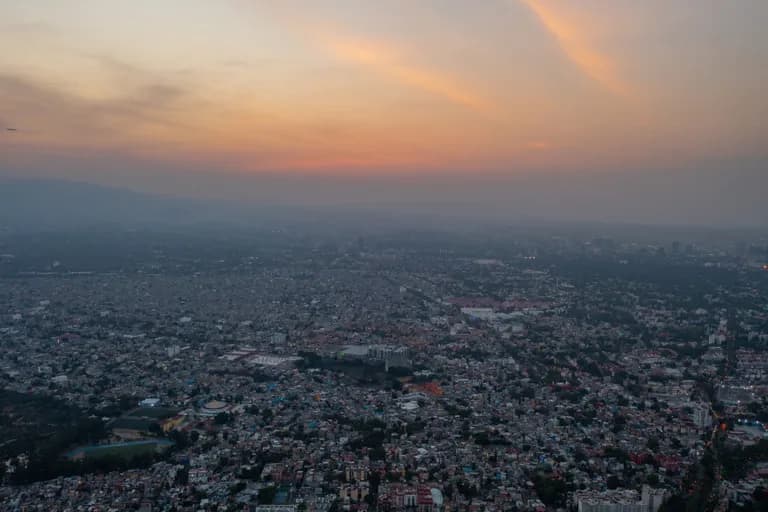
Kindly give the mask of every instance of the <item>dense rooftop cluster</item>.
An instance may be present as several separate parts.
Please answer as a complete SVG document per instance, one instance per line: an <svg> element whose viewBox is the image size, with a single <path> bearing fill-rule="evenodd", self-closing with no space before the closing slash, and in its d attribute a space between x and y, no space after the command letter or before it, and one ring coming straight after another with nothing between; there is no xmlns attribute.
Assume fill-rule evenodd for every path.
<svg viewBox="0 0 768 512"><path fill-rule="evenodd" d="M558 509L655 511L680 506L733 507L764 499L768 466L764 421L768 421L768 274L754 261L725 250L615 242L605 238L579 241L550 238L519 243L416 240L272 245L263 249L226 246L198 257L158 246L130 264L91 271L75 259L25 267L8 244L0 285L0 377L2 416L0 509L16 511L81 510L256 510L260 512L532 510Z"/></svg>

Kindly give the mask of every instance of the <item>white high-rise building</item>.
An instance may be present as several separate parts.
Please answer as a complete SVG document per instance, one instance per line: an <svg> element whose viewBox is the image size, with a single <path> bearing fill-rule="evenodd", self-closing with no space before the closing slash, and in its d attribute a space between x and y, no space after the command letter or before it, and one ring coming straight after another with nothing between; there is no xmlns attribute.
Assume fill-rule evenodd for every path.
<svg viewBox="0 0 768 512"><path fill-rule="evenodd" d="M699 404L693 408L693 421L696 426L700 428L705 428L710 426L712 422L712 418L709 412L709 408L703 404Z"/></svg>

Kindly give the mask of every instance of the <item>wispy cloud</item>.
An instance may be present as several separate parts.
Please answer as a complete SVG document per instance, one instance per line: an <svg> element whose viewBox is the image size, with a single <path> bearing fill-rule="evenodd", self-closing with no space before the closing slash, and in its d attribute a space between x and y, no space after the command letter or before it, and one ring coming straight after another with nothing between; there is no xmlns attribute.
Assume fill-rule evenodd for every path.
<svg viewBox="0 0 768 512"><path fill-rule="evenodd" d="M387 45L377 44L364 39L358 39L341 36L337 32L310 30L311 36L326 50L337 58L360 66L400 84L423 91L474 111L483 112L491 110L491 102L469 86L446 74L421 66L414 65Z"/></svg>
<svg viewBox="0 0 768 512"><path fill-rule="evenodd" d="M92 143L112 138L124 138L149 126L166 126L173 122L170 113L187 92L183 89L166 83L152 83L122 92L119 97L97 100L83 97L26 77L10 74L0 74L0 95L7 99L4 108L9 121L24 127L24 134L32 137L29 142L47 139L78 144L84 142Z"/></svg>
<svg viewBox="0 0 768 512"><path fill-rule="evenodd" d="M609 56L599 50L590 39L588 35L589 29L582 26L563 14L555 1L549 0L519 0L534 12L547 31L554 37L565 54L585 75L597 82L607 90L615 94L625 96L631 94L631 87L619 75L616 64Z"/></svg>

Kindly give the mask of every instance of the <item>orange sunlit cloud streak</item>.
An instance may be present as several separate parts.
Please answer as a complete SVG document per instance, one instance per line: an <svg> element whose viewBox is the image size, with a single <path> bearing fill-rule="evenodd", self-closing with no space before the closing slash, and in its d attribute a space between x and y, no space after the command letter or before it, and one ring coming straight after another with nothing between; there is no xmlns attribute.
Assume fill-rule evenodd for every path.
<svg viewBox="0 0 768 512"><path fill-rule="evenodd" d="M621 96L631 96L631 87L618 75L615 62L606 55L595 48L589 40L587 29L576 24L561 13L550 0L519 0L534 12L547 31L554 37L565 54L584 74L612 93Z"/></svg>
<svg viewBox="0 0 768 512"><path fill-rule="evenodd" d="M318 38L321 42L334 56L345 61L357 64L380 75L406 86L415 88L477 112L488 112L491 108L490 102L479 94L452 78L435 71L414 66L406 63L390 49L372 44L366 41L355 40L321 34Z"/></svg>

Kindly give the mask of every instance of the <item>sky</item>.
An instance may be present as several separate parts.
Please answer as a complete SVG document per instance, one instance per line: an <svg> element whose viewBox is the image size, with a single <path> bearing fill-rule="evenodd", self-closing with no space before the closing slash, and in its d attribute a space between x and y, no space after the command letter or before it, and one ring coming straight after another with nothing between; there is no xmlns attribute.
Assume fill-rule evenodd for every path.
<svg viewBox="0 0 768 512"><path fill-rule="evenodd" d="M418 0L70 0L0 1L0 171L2 175L80 180L147 191L253 199L312 200L314 186L324 186L326 201L340 201L353 193L361 202L386 199L504 201L503 189L532 182L555 203L572 188L590 191L561 216L588 207L588 216L679 221L768 222L768 214L756 190L768 189L768 101L765 96L768 79L768 3L763 0ZM281 186L258 190L259 178ZM651 194L643 201L631 197L639 189ZM637 204L631 214L621 211L624 203ZM337 184L357 184L352 192ZM387 193L364 195L373 188Z"/></svg>

